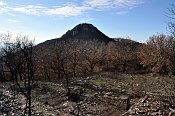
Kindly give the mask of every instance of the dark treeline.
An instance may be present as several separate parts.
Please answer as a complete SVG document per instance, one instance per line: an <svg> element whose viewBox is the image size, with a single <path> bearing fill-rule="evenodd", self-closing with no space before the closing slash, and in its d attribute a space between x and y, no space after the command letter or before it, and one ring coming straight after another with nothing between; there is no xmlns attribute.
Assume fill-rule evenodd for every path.
<svg viewBox="0 0 175 116"><path fill-rule="evenodd" d="M53 77L61 78L64 72L65 74L75 77L80 75L89 74L94 72L107 71L107 70L120 72L124 73L133 72L139 70L140 66L137 55L138 49L141 44L138 43L130 40L126 41L127 42L120 41L105 43L97 41L88 41L73 39L74 40L69 39L71 40L64 41L60 41L56 43L53 45L49 45L45 44L43 45L37 46L35 50L38 61L37 63L37 67L38 77L41 77L49 79Z"/></svg>
<svg viewBox="0 0 175 116"><path fill-rule="evenodd" d="M148 41L144 44L138 43L134 41L124 39L126 41L119 40L115 42L104 43L96 41L82 41L74 39L75 40L63 41L59 42L52 45L47 46L47 44L40 46L36 48L37 58L37 70L36 72L38 76L44 79L49 80L52 78L61 78L65 74L72 77L80 76L86 74L90 74L95 72L106 71L115 71L121 73L150 73L155 74L159 73L164 74L170 74L174 73L175 39L171 36L167 36L163 34L158 34L150 37Z"/></svg>
<svg viewBox="0 0 175 116"><path fill-rule="evenodd" d="M81 76L87 74L91 74L95 72L108 71L113 71L121 73L141 73L141 72L154 74L158 73L165 74L170 74L174 73L175 49L175 42L174 37L162 34L158 34L150 37L147 43L143 44L127 39L120 39L114 42L105 43L97 41L87 41L81 40L71 39L64 41L58 41L51 45L44 44L35 46L32 46L33 52L32 54L33 72L36 78L36 79L40 79L50 81L53 79L60 79L66 77L74 77ZM24 64L28 61L24 58L25 53L23 53L26 47L30 47L29 39L27 42L24 35L21 40L17 35L15 42L10 42L6 41L2 43L1 54L1 70L0 68L1 81L6 80L13 81L19 79L25 79L26 68L26 64ZM10 37L10 35L6 35L0 38L7 41Z"/></svg>

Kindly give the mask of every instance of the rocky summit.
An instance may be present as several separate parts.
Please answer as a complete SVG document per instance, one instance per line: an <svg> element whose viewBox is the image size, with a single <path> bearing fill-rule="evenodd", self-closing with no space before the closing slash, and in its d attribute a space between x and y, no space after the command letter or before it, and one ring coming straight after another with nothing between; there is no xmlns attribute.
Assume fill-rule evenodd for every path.
<svg viewBox="0 0 175 116"><path fill-rule="evenodd" d="M76 40L88 41L92 41L96 40L95 41L107 43L112 41L114 42L115 40L114 39L109 37L99 30L98 28L91 24L84 23L76 25L73 29L69 30L59 38L57 38L45 41L44 43L40 43L40 44L44 44L51 45L57 42L64 41L73 40L77 39Z"/></svg>

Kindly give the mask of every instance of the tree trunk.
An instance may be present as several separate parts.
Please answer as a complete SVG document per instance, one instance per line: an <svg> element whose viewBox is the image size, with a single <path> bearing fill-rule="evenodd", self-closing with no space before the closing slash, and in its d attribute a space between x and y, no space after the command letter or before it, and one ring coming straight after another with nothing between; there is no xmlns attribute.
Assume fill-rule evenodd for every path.
<svg viewBox="0 0 175 116"><path fill-rule="evenodd" d="M126 71L126 60L124 60L123 68L122 73L125 73Z"/></svg>
<svg viewBox="0 0 175 116"><path fill-rule="evenodd" d="M66 76L66 84L67 94L70 98L70 92L69 83L69 79L67 75Z"/></svg>

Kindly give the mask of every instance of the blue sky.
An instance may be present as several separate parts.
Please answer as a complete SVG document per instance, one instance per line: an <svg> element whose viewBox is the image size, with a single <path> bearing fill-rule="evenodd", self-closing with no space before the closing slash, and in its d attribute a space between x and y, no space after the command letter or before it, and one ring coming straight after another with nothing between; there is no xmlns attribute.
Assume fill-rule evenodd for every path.
<svg viewBox="0 0 175 116"><path fill-rule="evenodd" d="M141 42L146 42L147 39L154 34L161 33L168 34L167 27L167 22L170 20L165 16L168 8L170 7L170 4L174 3L174 0L0 0L0 33L10 32L14 34L20 33L24 35L28 35L31 39L35 37L36 44L49 39L56 38L62 36L66 31L71 29L75 26L80 23L91 23L108 36L113 38L122 37L129 37L134 40Z"/></svg>

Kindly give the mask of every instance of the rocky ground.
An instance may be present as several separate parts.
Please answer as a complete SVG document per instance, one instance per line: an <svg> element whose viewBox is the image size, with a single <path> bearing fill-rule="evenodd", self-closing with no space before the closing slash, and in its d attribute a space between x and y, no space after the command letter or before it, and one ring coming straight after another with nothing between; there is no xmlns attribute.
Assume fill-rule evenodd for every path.
<svg viewBox="0 0 175 116"><path fill-rule="evenodd" d="M127 82L124 78L124 84L121 78L113 78L108 74L104 75L100 75L83 78L78 78L71 82L71 96L69 99L66 94L66 90L63 84L59 83L47 82L39 82L38 80L36 87L32 91L32 115L35 116L39 115L42 116L121 116L119 115L128 116L166 116L170 115L173 116L174 110L174 106L170 103L169 99L165 96L164 97L158 94L147 93L139 95L132 94L131 90L124 87L128 85L134 85L139 86L139 83L131 83L131 81ZM25 111L25 97L19 93L14 97L12 92L10 88L11 83L0 83L0 116L22 116ZM138 89L132 89L137 91L132 93L139 94ZM133 77L127 77L128 79ZM144 89L140 91L145 91Z"/></svg>
<svg viewBox="0 0 175 116"><path fill-rule="evenodd" d="M9 83L1 83L0 86L0 116L22 116L27 115L27 111L24 109L26 109L25 102L25 98L22 94L18 93L16 93L12 92L9 85L12 85ZM32 115L35 116L40 115L40 113L34 109L32 111Z"/></svg>
<svg viewBox="0 0 175 116"><path fill-rule="evenodd" d="M169 101L164 101L157 98L157 97L153 95L149 95L142 98L138 99L132 99L131 103L132 101L134 104L130 107L128 111L121 115L126 116L139 116L137 115L142 116L175 116L174 112L175 111L171 110L170 105L168 102Z"/></svg>

